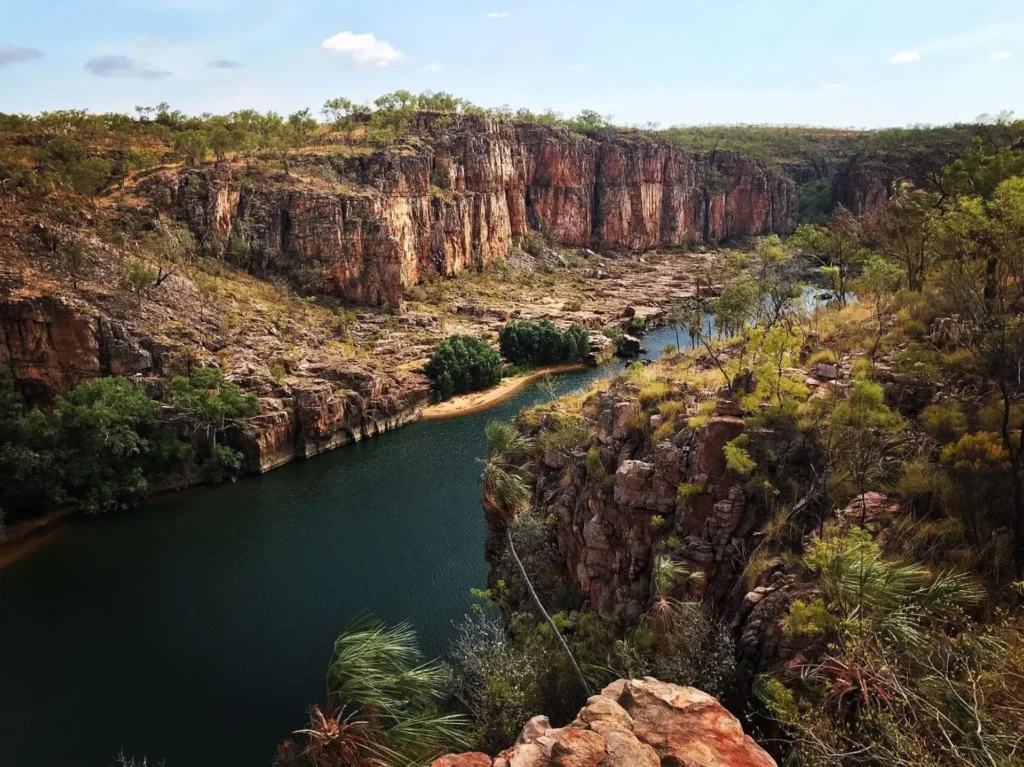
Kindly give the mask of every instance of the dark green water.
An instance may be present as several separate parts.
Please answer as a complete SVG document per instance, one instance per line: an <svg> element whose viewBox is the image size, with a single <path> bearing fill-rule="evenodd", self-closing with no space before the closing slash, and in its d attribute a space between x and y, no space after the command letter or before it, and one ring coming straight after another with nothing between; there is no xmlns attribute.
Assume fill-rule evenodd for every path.
<svg viewBox="0 0 1024 767"><path fill-rule="evenodd" d="M132 514L100 519L60 534L52 544L0 572L0 764L12 767L106 767L118 751L179 767L266 767L278 742L303 723L307 706L323 698L323 678L334 638L352 617L367 611L387 621L411 620L428 655L441 656L470 603L469 589L485 584L484 529L477 480L487 421L508 418L545 397L535 385L487 412L448 420L419 422L397 431L228 486L172 497ZM558 393L567 393L615 370L609 367L558 376ZM664 329L644 339L652 351L675 339Z"/></svg>

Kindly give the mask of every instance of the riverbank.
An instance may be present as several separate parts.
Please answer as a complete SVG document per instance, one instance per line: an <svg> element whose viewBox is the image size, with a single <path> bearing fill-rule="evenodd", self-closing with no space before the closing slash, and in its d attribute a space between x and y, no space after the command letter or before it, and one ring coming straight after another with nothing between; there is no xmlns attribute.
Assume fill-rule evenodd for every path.
<svg viewBox="0 0 1024 767"><path fill-rule="evenodd" d="M535 381L549 375L559 374L583 369L587 366L582 363L568 363L564 364L542 367L528 373L506 378L498 385L487 390L457 396L444 402L429 406L422 411L421 418L427 420L448 418L480 412L488 409L510 398Z"/></svg>

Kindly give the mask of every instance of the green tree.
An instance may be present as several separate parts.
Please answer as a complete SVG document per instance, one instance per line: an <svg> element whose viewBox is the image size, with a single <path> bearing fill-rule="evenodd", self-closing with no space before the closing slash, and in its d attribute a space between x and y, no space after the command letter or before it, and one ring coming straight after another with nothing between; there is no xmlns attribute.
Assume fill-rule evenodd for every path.
<svg viewBox="0 0 1024 767"><path fill-rule="evenodd" d="M158 434L158 407L141 386L120 377L94 379L81 385L58 401L55 411L55 457L63 479L65 495L74 499L78 507L92 515L133 505L145 496L149 488L148 477L172 459L181 455L175 440Z"/></svg>
<svg viewBox="0 0 1024 767"><path fill-rule="evenodd" d="M503 373L501 361L498 352L485 342L475 337L458 335L453 335L438 345L426 367L426 374L433 380L442 399L447 399L455 394L474 391L491 387L499 383Z"/></svg>
<svg viewBox="0 0 1024 767"><path fill-rule="evenodd" d="M217 443L228 429L245 427L248 418L259 413L259 402L254 394L243 392L238 385L225 380L219 368L195 368L188 377L181 376L174 378L168 386L167 401L175 408L175 418L204 435L208 446L208 452L204 462L204 468L210 478L216 481L237 476L242 466L242 456L238 451Z"/></svg>

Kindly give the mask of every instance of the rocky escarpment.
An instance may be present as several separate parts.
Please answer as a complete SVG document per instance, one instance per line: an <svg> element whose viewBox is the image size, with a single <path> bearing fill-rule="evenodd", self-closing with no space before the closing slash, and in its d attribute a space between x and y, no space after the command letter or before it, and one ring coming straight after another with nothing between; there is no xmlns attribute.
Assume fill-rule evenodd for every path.
<svg viewBox="0 0 1024 767"><path fill-rule="evenodd" d="M683 423L667 438L657 442L645 434L658 427L663 416L646 413L636 399L613 389L595 395L593 423L597 438L589 451L585 445L570 452L546 450L536 476L535 506L551 523L567 575L575 587L581 608L633 620L648 608L649 593L637 591L637 584L646 578L656 553L665 552L704 577L684 595L720 604L729 598L752 542L751 536L761 520L744 499L744 478L727 468L722 446L744 432L744 421L723 411L695 431ZM500 546L497 534L490 536L492 553ZM680 486L694 489L680 494Z"/></svg>
<svg viewBox="0 0 1024 767"><path fill-rule="evenodd" d="M481 753L451 755L435 760L432 767L614 767L653 767L677 765L684 767L774 767L775 761L748 736L744 734L739 722L712 697L698 690L664 683L649 677L643 680L618 680L590 699L573 722L564 727L552 728L545 716L538 716L527 723L515 745L493 758Z"/></svg>
<svg viewBox="0 0 1024 767"><path fill-rule="evenodd" d="M409 141L385 151L351 156L344 151L301 154L292 159L288 177L257 178L243 168L230 165L182 173L164 172L141 186L156 203L189 223L201 240L223 246L230 238L262 253L280 254L279 268L300 273L312 289L367 303L398 303L404 291L427 275L453 275L473 264L486 264L507 256L514 240L536 229L562 245L639 251L703 241L788 231L795 225L797 204L794 182L737 153L722 152L694 155L662 142L622 134L594 140L562 129L484 117L423 114L417 117Z"/></svg>
<svg viewBox="0 0 1024 767"><path fill-rule="evenodd" d="M252 418L244 432L231 435L231 441L245 453L250 471L263 471L395 428L415 418L429 396L429 381L419 373L381 368L366 360L349 358L334 360L328 355L305 365L280 382L263 375L261 367L241 367L233 371L231 377L260 398L260 415ZM166 377L183 372L181 349L137 332L128 324L51 297L0 300L0 365L8 364L20 389L31 404L47 406L74 386L99 375L119 375L138 380L159 398Z"/></svg>

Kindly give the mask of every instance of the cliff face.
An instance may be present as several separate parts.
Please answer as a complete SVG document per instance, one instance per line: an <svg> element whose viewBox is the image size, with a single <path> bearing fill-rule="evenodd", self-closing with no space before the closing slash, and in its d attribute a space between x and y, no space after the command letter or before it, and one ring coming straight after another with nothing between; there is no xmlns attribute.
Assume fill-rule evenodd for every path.
<svg viewBox="0 0 1024 767"><path fill-rule="evenodd" d="M232 435L232 441L245 453L250 471L265 472L298 458L304 458L395 428L413 419L429 397L429 381L419 373L380 369L366 361L349 359L334 361L328 359L310 365L286 382L273 382L251 371L240 369L232 376L246 388L260 395L260 414L252 419L244 433ZM51 298L0 300L0 365L8 364L20 389L30 404L48 406L73 387L98 375L123 375L147 383L157 395L162 389L161 380L180 371L176 362L177 350L135 331L128 324Z"/></svg>
<svg viewBox="0 0 1024 767"><path fill-rule="evenodd" d="M445 756L435 761L431 767L625 767L683 766L688 767L775 767L775 761L748 736L744 734L739 722L712 697L696 689L667 684L652 678L641 680L618 680L590 699L573 722L564 727L552 728L546 716L533 717L525 726L515 745L494 758L480 752Z"/></svg>
<svg viewBox="0 0 1024 767"><path fill-rule="evenodd" d="M74 308L56 299L40 297L32 299L0 300L0 365L7 363L29 403L48 405L58 396L76 385L99 375L129 375L153 370L153 354L131 336L120 322Z"/></svg>
<svg viewBox="0 0 1024 767"><path fill-rule="evenodd" d="M315 275L315 289L365 303L397 302L405 289L432 274L452 275L475 263L485 264L506 257L515 239L534 229L567 246L638 250L685 245L689 242L792 230L797 210L795 187L791 179L767 171L751 159L725 151L696 156L664 143L622 136L595 140L550 127L469 116L423 115L418 116L410 142L396 149L355 157L328 153L296 156L289 178L256 184L239 169L229 167L164 176L148 186L151 196L190 224L198 236L208 242L233 235L257 248L279 252L289 268Z"/></svg>
<svg viewBox="0 0 1024 767"><path fill-rule="evenodd" d="M634 585L649 573L655 554L664 550L692 572L703 572L704 578L686 596L721 605L728 600L739 576L750 536L759 521L743 499L743 478L728 469L722 452L724 444L743 433L743 420L726 415L716 415L697 431L682 425L671 438L654 444L651 439L637 436L636 419L644 416L639 403L613 390L597 394L595 453L600 457L601 471L588 470L586 447L570 453L546 451L536 474L535 505L543 515L551 519L566 574L575 587L582 607L606 615L618 615L632 621L648 608L648 594L637 594ZM679 485L692 485L700 490L680 498ZM497 549L499 536L491 535L491 555ZM674 549L666 549L666 541L672 541Z"/></svg>

